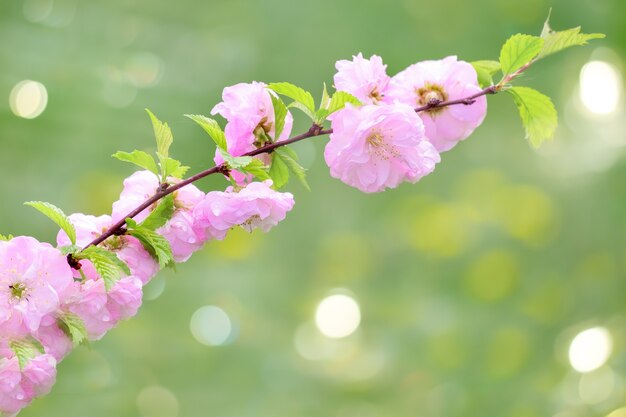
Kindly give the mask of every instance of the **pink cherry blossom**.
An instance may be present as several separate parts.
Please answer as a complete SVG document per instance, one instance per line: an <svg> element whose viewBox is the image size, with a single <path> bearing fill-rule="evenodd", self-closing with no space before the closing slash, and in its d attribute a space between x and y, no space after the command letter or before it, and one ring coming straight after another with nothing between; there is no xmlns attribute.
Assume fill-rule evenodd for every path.
<svg viewBox="0 0 626 417"><path fill-rule="evenodd" d="M43 319L41 325L37 331L33 336L43 345L46 353L51 355L59 362L73 350L73 344L69 337L58 327L56 318L54 315L50 315Z"/></svg>
<svg viewBox="0 0 626 417"><path fill-rule="evenodd" d="M325 159L330 168L331 176L339 179L347 184L369 193L382 191L387 188L396 188L402 181L415 182L433 171L440 158L438 152L425 138L423 123L411 107L401 104L379 106L371 105L356 108L349 105L335 116L332 123L333 132L325 149Z"/></svg>
<svg viewBox="0 0 626 417"><path fill-rule="evenodd" d="M54 384L56 377L56 360L51 355L43 354L29 360L24 369L20 370L19 363L17 357L5 358L0 358L0 415L14 415L27 405L35 398L47 394Z"/></svg>
<svg viewBox="0 0 626 417"><path fill-rule="evenodd" d="M464 98L481 91L474 68L468 62L458 61L456 56L450 56L441 60L420 62L409 67L392 78L386 97L389 102L397 101L415 107L426 105L431 99L444 101ZM426 136L439 152L447 151L455 146L457 142L466 138L481 124L486 114L486 97L480 96L472 105L454 105L443 108L433 109L420 113L426 129Z"/></svg>
<svg viewBox="0 0 626 417"><path fill-rule="evenodd" d="M334 85L337 90L347 92L359 99L363 104L377 104L383 101L389 84L390 78L386 73L386 65L384 65L381 57L373 54L369 59L365 59L360 52L358 55L354 56L352 61L344 60L337 61L336 66L337 72L334 76Z"/></svg>
<svg viewBox="0 0 626 417"><path fill-rule="evenodd" d="M242 83L227 87L223 91L222 97L223 101L219 103L212 109L211 114L219 114L227 120L225 131L228 152L234 156L240 156L257 148L265 143L264 134L274 140L275 132L275 120L274 109L271 97L274 93L269 91L266 84L258 82ZM289 139L293 123L293 117L289 111L285 118L284 126L278 141ZM251 181L252 177L233 170L230 174L236 182L241 185ZM217 150L213 161L218 165L224 161ZM265 163L269 162L266 156L259 156Z"/></svg>
<svg viewBox="0 0 626 417"><path fill-rule="evenodd" d="M174 202L175 210L170 220L164 226L156 231L167 239L170 244L176 262L184 262L197 250L203 245L204 241L193 226L193 218L191 214L195 205L204 198L204 193L195 186L190 184L174 192ZM124 189L120 195L120 199L113 204L113 221L117 221L155 194L159 185L158 177L150 171L137 171L124 181ZM140 222L146 218L151 210L155 208L156 204L152 207L144 210L135 217L136 222ZM128 262L130 267L131 257L124 258L120 253L120 258ZM134 271L131 266L131 271L143 279L143 275ZM175 183L180 180L169 178L170 182Z"/></svg>
<svg viewBox="0 0 626 417"><path fill-rule="evenodd" d="M285 218L287 212L293 208L294 202L292 193L282 193L271 189L272 182L268 180L263 182L252 182L245 187L237 190L229 186L224 193L216 191L208 193L202 202L197 205L194 211L197 226L204 230L205 234L212 238L220 240L224 239L229 229L239 225L249 231L258 228L266 232Z"/></svg>
<svg viewBox="0 0 626 417"><path fill-rule="evenodd" d="M59 306L66 291L73 281L72 271L62 253L47 243L41 243L31 237L20 236L0 245L0 330L4 331L3 326L15 327L22 326L29 331L33 332L37 330L43 317L55 311Z"/></svg>
<svg viewBox="0 0 626 417"><path fill-rule="evenodd" d="M118 257L128 265L132 275L139 277L145 285L159 270L159 265L144 248L142 244L134 237L124 235L122 236L113 236L106 240L101 246L117 254ZM98 237L112 225L113 221L111 217L106 215L96 217L79 213L74 213L69 216L70 222L74 225L77 236L77 244L84 247L94 239ZM87 275L96 279L97 274L89 261L80 261L83 266L83 270ZM57 236L57 245L62 246L70 245L70 240L62 229ZM74 272L75 277L80 277L79 271Z"/></svg>

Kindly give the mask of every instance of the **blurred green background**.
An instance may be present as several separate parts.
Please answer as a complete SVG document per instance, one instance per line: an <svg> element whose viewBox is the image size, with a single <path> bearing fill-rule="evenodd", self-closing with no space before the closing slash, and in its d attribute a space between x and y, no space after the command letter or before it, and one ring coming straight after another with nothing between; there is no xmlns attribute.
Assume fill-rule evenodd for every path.
<svg viewBox="0 0 626 417"><path fill-rule="evenodd" d="M560 113L560 126L554 141L535 153L527 144L513 104L504 94L489 98L489 116L473 136L445 155L435 173L417 184L367 196L329 177L323 158L323 139L297 145L303 163L310 169L311 194L295 182L289 186L298 203L285 221L268 235L235 231L223 242L212 243L176 271L165 271L146 288L146 299L138 317L121 325L89 349L80 347L59 366L58 381L51 394L24 411L20 416L89 416L189 417L296 416L375 417L399 416L626 417L626 214L626 126L622 82L626 42L626 8L621 0L339 1L242 0L161 2L144 0L3 0L0 6L0 190L3 197L0 232L54 241L56 230L49 221L21 203L28 200L52 201L68 212L107 214L131 168L108 157L117 150L153 149L151 129L144 108L149 107L175 130L174 155L198 171L212 162L213 148L202 131L182 114L208 114L226 85L252 81L290 81L317 92L333 78L335 61L358 53L382 55L391 75L417 61L456 54L464 60L495 59L504 40L514 33L538 33L551 6L553 28L562 29L582 25L585 32L605 32L607 39L551 57L532 68L522 82L552 96ZM19 118L10 107L10 92L23 80L36 80L47 89L46 110L34 119ZM38 112L38 84L20 84L34 99L18 111ZM344 317L347 333L359 323L355 332L338 340L323 335L337 329L336 317ZM332 294L344 294L325 303L327 314L314 321L319 302ZM225 181L213 177L200 184L204 190L224 188ZM360 309L360 325L353 304L344 301L356 300ZM308 128L300 118L293 132Z"/></svg>

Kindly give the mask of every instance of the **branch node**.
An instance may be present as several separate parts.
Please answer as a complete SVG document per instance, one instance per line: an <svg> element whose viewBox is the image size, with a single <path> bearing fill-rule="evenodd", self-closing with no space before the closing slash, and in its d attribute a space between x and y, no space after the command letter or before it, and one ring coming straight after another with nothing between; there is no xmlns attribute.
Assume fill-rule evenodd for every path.
<svg viewBox="0 0 626 417"><path fill-rule="evenodd" d="M76 270L80 270L82 267L81 263L80 263L71 253L66 256L67 262L72 269Z"/></svg>

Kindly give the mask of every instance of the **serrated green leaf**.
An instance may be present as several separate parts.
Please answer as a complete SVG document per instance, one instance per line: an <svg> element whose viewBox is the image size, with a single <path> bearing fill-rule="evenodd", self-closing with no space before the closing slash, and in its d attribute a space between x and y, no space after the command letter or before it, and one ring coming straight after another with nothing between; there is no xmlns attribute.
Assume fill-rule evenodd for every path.
<svg viewBox="0 0 626 417"><path fill-rule="evenodd" d="M544 44L542 49L538 56L539 59L573 46L579 46L587 44L589 40L604 38L606 34L598 33L587 34L581 33L580 34L581 26L561 31L555 31L550 27L549 22L549 15L544 24L541 36L544 40Z"/></svg>
<svg viewBox="0 0 626 417"><path fill-rule="evenodd" d="M164 159L166 165L164 171L166 175L166 178L170 176L177 178L182 179L186 173L189 169L189 167L184 165L179 161L169 157Z"/></svg>
<svg viewBox="0 0 626 417"><path fill-rule="evenodd" d="M330 101L328 109L329 115L344 108L346 103L350 103L356 106L360 106L363 104L357 98L350 94L346 92L342 91L336 91L333 95Z"/></svg>
<svg viewBox="0 0 626 417"><path fill-rule="evenodd" d="M315 106L313 96L307 91L299 87L287 82L280 82L278 83L272 83L268 85L268 89L269 88L278 94L288 97L301 104L305 106L311 113L315 113Z"/></svg>
<svg viewBox="0 0 626 417"><path fill-rule="evenodd" d="M168 124L161 121L148 109L146 110L150 117L152 123L157 145L157 154L161 167L162 172L161 178L164 183L167 177L167 173L165 170L167 166L167 159L169 156L169 149L173 141L173 136Z"/></svg>
<svg viewBox="0 0 626 417"><path fill-rule="evenodd" d="M9 346L15 355L17 357L20 369L24 369L30 360L39 355L44 353L44 349L40 342L35 339L31 337L21 340L13 340L9 342Z"/></svg>
<svg viewBox="0 0 626 417"><path fill-rule="evenodd" d="M269 173L269 175L272 179L274 188L279 189L286 185L288 181L289 177L289 171L288 167L284 161L279 153L273 152L271 157L272 161Z"/></svg>
<svg viewBox="0 0 626 417"><path fill-rule="evenodd" d="M306 115L313 121L315 120L315 116L314 113L301 103L295 101L286 106L289 108L296 108L300 110Z"/></svg>
<svg viewBox="0 0 626 417"><path fill-rule="evenodd" d="M0 241L9 241L13 239L13 235L7 235L7 236L0 234Z"/></svg>
<svg viewBox="0 0 626 417"><path fill-rule="evenodd" d="M184 115L197 123L197 124L201 126L214 142L218 148L225 150L227 149L227 143L225 135L218 122L213 119L207 117L202 115L192 115L188 114Z"/></svg>
<svg viewBox="0 0 626 417"><path fill-rule="evenodd" d="M306 189L310 191L310 187L306 179L306 170L298 162L296 153L291 149L287 147L283 147L274 151L279 153L282 160L289 169L300 181Z"/></svg>
<svg viewBox="0 0 626 417"><path fill-rule="evenodd" d="M103 280L107 291L111 289L119 279L126 275L130 275L131 272L128 266L125 262L118 258L116 254L98 246L90 246L76 255L76 259L80 260L82 259L89 260L93 265L96 271L101 277Z"/></svg>
<svg viewBox="0 0 626 417"><path fill-rule="evenodd" d="M270 94L274 110L275 122L275 128L274 141L278 141L283 130L284 129L285 121L288 111L283 101L278 97Z"/></svg>
<svg viewBox="0 0 626 417"><path fill-rule="evenodd" d="M258 179L262 181L269 179L271 179L269 175L266 167L261 160L257 159L258 158L253 158L251 162L247 165L238 169L242 172L248 173L253 175Z"/></svg>
<svg viewBox="0 0 626 417"><path fill-rule="evenodd" d="M246 166L250 164L254 158L249 156L243 156L235 157L231 155L226 151L222 149L218 149L221 156L231 169L239 169Z"/></svg>
<svg viewBox="0 0 626 417"><path fill-rule="evenodd" d="M501 50L499 59L503 74L508 75L516 71L536 57L542 49L544 42L542 38L530 35L520 34L515 34L506 41Z"/></svg>
<svg viewBox="0 0 626 417"><path fill-rule="evenodd" d="M482 60L471 62L471 64L477 73L479 85L483 88L488 86L493 85L493 75L499 71L500 71L501 67L500 63L498 61Z"/></svg>
<svg viewBox="0 0 626 417"><path fill-rule="evenodd" d="M88 341L88 334L83 321L78 315L68 312L64 312L59 314L57 323L59 327L72 341L74 346L77 346Z"/></svg>
<svg viewBox="0 0 626 417"><path fill-rule="evenodd" d="M164 237L154 231L139 225L132 219L126 219L128 231L126 233L138 239L144 247L159 264L161 268L166 267L169 263L174 261L170 244Z"/></svg>
<svg viewBox="0 0 626 417"><path fill-rule="evenodd" d="M546 140L552 139L558 123L558 119L556 110L550 98L539 92L531 88L525 87L513 87L506 90L512 95L515 103L518 108L526 133L526 137L533 147L537 148Z"/></svg>
<svg viewBox="0 0 626 417"><path fill-rule="evenodd" d="M150 212L150 213L140 224L141 226L151 230L155 230L161 227L166 224L168 220L170 220L175 210L174 198L173 194L169 194L160 200L160 201L156 208Z"/></svg>
<svg viewBox="0 0 626 417"><path fill-rule="evenodd" d="M24 202L25 205L33 207L52 220L66 233L72 244L76 244L76 232L73 224L69 220L69 218L65 215L61 209L47 202L36 201Z"/></svg>
<svg viewBox="0 0 626 417"><path fill-rule="evenodd" d="M144 151L135 150L132 152L127 152L119 151L111 156L121 161L128 162L150 171L157 175L159 174L159 172L157 164L153 157Z"/></svg>

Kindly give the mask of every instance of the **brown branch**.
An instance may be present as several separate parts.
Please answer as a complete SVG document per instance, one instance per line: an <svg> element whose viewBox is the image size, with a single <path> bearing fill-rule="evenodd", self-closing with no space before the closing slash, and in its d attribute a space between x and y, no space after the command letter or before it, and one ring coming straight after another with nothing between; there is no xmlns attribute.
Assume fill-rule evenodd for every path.
<svg viewBox="0 0 626 417"><path fill-rule="evenodd" d="M127 218L133 218L159 200L185 186L213 174L228 172L229 169L225 162L200 172L178 183L159 187L155 194L120 220L111 226L97 238L92 241L83 248L83 250L91 246L95 246L103 242L110 237L119 233L125 226ZM283 141L271 143L240 156L254 156L265 153L271 153L275 149L284 146L306 139L319 136L331 134L333 129L322 129L321 125L313 124L309 130L304 133ZM461 99L446 101L432 101L426 105L415 109L416 112L420 112L443 107L460 104L467 105L473 104L477 98L484 95L497 93L500 90L498 86L492 85L473 95Z"/></svg>

